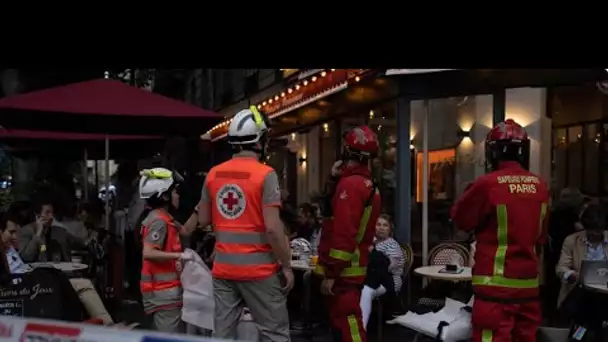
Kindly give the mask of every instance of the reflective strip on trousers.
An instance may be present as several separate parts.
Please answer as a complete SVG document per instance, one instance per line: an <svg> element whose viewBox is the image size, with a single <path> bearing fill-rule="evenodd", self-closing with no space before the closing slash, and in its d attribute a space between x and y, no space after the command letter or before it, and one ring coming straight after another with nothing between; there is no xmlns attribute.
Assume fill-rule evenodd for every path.
<svg viewBox="0 0 608 342"><path fill-rule="evenodd" d="M216 242L230 244L268 244L267 235L265 232L237 232L227 231L222 230L216 232Z"/></svg>
<svg viewBox="0 0 608 342"><path fill-rule="evenodd" d="M508 218L506 205L501 204L496 206L497 212L497 238L498 244L494 260L493 276L473 276L472 281L473 285L490 286L513 288L535 288L539 286L539 277L528 279L505 278L504 273L505 263L508 247ZM542 223L546 214L547 206L544 202L541 207L539 229L542 229Z"/></svg>
<svg viewBox="0 0 608 342"><path fill-rule="evenodd" d="M216 253L214 262L217 264L247 265L256 265L273 264L277 262L275 255L271 252L266 252L246 253L242 254L219 252L216 248Z"/></svg>
<svg viewBox="0 0 608 342"><path fill-rule="evenodd" d="M351 336L353 342L360 342L362 341L360 333L359 325L355 316L350 314L347 318L350 332Z"/></svg>
<svg viewBox="0 0 608 342"><path fill-rule="evenodd" d="M172 288L152 291L150 292L142 292L142 298L145 310L149 310L156 307L167 305L171 305L182 302L183 290L181 286L177 286Z"/></svg>
<svg viewBox="0 0 608 342"><path fill-rule="evenodd" d="M164 282L169 281L180 280L180 277L178 273L174 272L171 272L167 273L159 273L148 275L150 274L142 274L141 277L141 281L146 282Z"/></svg>
<svg viewBox="0 0 608 342"><path fill-rule="evenodd" d="M363 238L372 212L372 206L370 205L365 208L360 223L356 238L357 245L353 253L331 248L329 252L329 256L336 259L344 261L351 261L351 266L346 268L341 272L341 276L349 277L364 276L366 273L366 267L359 267L360 263L360 254L359 245ZM315 268L314 272L318 274L324 274L324 270L322 266L319 265Z"/></svg>
<svg viewBox="0 0 608 342"><path fill-rule="evenodd" d="M342 270L340 274L340 276L345 277L354 277L365 276L366 274L366 267L362 267L356 266L354 267L348 267ZM325 273L325 269L322 265L317 265L313 271L315 274L324 275Z"/></svg>
<svg viewBox="0 0 608 342"><path fill-rule="evenodd" d="M490 330L484 329L483 331L482 329L482 334L481 341L484 342L492 342L493 340L493 332Z"/></svg>

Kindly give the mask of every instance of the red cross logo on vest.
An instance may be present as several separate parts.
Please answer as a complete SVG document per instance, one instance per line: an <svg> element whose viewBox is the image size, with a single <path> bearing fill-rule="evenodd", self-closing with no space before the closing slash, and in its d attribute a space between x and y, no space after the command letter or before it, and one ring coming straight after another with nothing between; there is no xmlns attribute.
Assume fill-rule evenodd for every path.
<svg viewBox="0 0 608 342"><path fill-rule="evenodd" d="M216 197L216 204L218 211L224 218L229 219L235 219L241 216L244 211L246 207L246 200L245 195L243 191L238 185L234 184L224 184L219 190Z"/></svg>

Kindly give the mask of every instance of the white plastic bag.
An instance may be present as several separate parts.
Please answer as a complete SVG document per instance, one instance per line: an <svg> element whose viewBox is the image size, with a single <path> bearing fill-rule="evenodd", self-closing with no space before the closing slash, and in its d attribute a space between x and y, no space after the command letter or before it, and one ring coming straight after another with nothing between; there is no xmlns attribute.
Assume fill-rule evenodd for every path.
<svg viewBox="0 0 608 342"><path fill-rule="evenodd" d="M187 248L184 252L189 254L191 259L185 263L181 276L181 280L184 292L183 297L182 320L187 323L202 328L212 330L214 329L214 306L213 285L211 273L207 266L196 252Z"/></svg>
<svg viewBox="0 0 608 342"><path fill-rule="evenodd" d="M411 312L406 313L405 315L399 316L386 323L393 324L399 324L433 338L437 337L439 333L439 327L441 322L445 322L449 324L443 327L441 336L441 341L448 342L455 342L472 338L471 314L466 310L464 310L465 304L446 297L446 304L442 309L435 313L431 312L421 315ZM468 304L472 304L472 300Z"/></svg>

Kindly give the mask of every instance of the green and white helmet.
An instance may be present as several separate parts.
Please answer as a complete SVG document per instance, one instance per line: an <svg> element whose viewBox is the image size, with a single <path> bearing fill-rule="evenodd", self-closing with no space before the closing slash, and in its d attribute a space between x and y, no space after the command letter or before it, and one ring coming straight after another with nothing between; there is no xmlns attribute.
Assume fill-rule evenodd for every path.
<svg viewBox="0 0 608 342"><path fill-rule="evenodd" d="M145 169L140 172L141 177L139 183L139 190L140 198L145 199L156 197L160 197L176 183L183 182L183 177L176 172L163 168L154 168L152 169Z"/></svg>
<svg viewBox="0 0 608 342"><path fill-rule="evenodd" d="M248 109L241 110L233 117L228 130L228 142L233 145L250 144L258 143L262 138L270 129L270 122L264 114L259 112L255 106L252 106Z"/></svg>

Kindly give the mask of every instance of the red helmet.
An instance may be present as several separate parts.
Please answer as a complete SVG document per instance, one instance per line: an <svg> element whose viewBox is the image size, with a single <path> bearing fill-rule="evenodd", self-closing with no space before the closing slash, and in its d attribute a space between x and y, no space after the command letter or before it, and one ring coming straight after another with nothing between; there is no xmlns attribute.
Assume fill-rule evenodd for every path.
<svg viewBox="0 0 608 342"><path fill-rule="evenodd" d="M358 159L365 158L371 158L377 156L379 149L379 144L377 136L369 127L364 125L362 126L356 127L346 132L343 138L344 146L344 152L348 155L357 157Z"/></svg>
<svg viewBox="0 0 608 342"><path fill-rule="evenodd" d="M512 119L508 119L499 123L487 134L485 143L486 167L489 171L497 169L498 165L501 161L510 160L519 162L523 167L527 168L529 163L529 138L524 128Z"/></svg>
<svg viewBox="0 0 608 342"><path fill-rule="evenodd" d="M497 124L488 134L486 138L486 143L490 143L500 141L510 141L514 143L522 142L529 140L527 133L523 127L517 123L512 119L506 119L505 121Z"/></svg>

